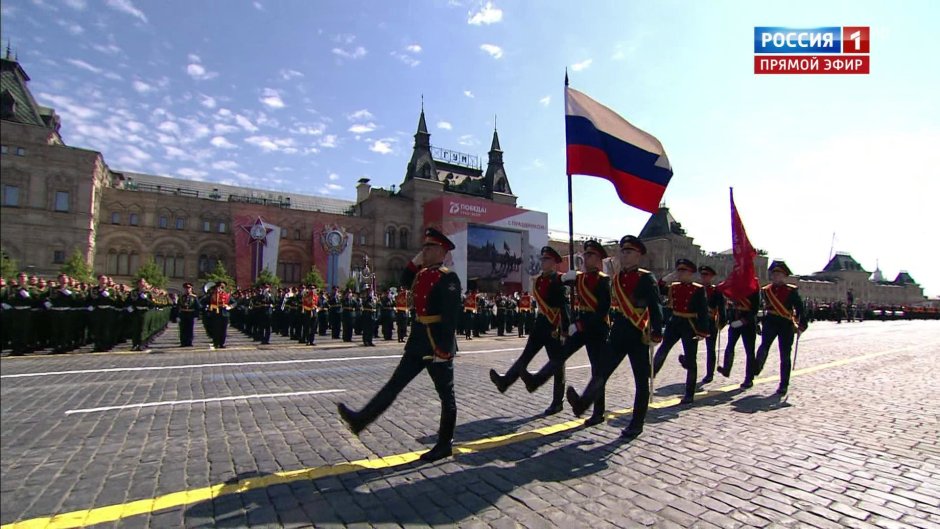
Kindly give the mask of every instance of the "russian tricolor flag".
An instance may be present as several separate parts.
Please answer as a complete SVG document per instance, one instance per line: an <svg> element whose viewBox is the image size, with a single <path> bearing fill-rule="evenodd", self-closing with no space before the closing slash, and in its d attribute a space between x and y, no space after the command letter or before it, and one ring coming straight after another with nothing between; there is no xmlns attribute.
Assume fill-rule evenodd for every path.
<svg viewBox="0 0 940 529"><path fill-rule="evenodd" d="M576 90L566 87L566 113L567 173L602 177L613 183L621 200L625 203L651 213L656 212L673 172L662 144L653 136L635 127L613 111Z"/></svg>

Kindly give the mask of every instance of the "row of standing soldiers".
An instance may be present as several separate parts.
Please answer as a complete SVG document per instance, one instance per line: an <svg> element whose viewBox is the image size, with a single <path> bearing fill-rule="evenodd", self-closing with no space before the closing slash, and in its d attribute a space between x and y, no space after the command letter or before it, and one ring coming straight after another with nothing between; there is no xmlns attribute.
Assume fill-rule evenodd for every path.
<svg viewBox="0 0 940 529"><path fill-rule="evenodd" d="M510 296L499 293L492 297L469 289L462 298L463 307L462 316L459 320L457 331L468 339L479 337L492 329L496 329L497 336L502 336L513 333L514 328L518 330L518 336L522 337L531 333L535 320L536 310L532 296L527 291Z"/></svg>
<svg viewBox="0 0 940 529"><path fill-rule="evenodd" d="M8 284L0 277L0 345L16 356L47 349L56 354L66 353L92 343L95 351L108 351L118 343L130 340L134 350L144 349L153 337L164 328L169 320L173 301L166 291L152 287L142 278L135 287L116 283L106 275L99 275L97 285L86 285L62 273L54 280L44 282L22 273Z"/></svg>

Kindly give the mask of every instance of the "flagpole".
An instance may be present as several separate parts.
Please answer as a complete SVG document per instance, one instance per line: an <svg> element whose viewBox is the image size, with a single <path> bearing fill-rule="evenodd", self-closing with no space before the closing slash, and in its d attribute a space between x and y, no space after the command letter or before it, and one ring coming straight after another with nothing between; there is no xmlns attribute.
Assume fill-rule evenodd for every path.
<svg viewBox="0 0 940 529"><path fill-rule="evenodd" d="M576 270L575 265L575 256L573 232L573 203L572 176L570 172L566 172L567 176L568 210L569 238L569 270ZM575 296L573 287L569 291L569 301L572 311L574 310ZM569 81L566 67L565 74L565 88L568 89Z"/></svg>

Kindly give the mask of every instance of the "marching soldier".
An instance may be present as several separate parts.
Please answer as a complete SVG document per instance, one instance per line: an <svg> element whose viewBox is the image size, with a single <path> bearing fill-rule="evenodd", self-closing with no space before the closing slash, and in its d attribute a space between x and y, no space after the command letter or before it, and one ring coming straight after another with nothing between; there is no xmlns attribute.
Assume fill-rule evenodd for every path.
<svg viewBox="0 0 940 529"><path fill-rule="evenodd" d="M98 285L91 289L89 300L94 309L93 316L94 351L101 352L110 350L116 342L114 331L118 317L118 309L121 303L117 291L109 286L108 277L101 273L98 277Z"/></svg>
<svg viewBox="0 0 940 529"><path fill-rule="evenodd" d="M506 321L507 306L508 302L506 298L502 292L498 292L496 299L496 318L497 336L504 336Z"/></svg>
<svg viewBox="0 0 940 529"><path fill-rule="evenodd" d="M396 320L398 343L404 343L407 335L408 317L408 293L405 286L401 285L398 290L395 298Z"/></svg>
<svg viewBox="0 0 940 529"><path fill-rule="evenodd" d="M770 347L775 339L777 340L781 363L780 370L780 383L776 393L781 396L787 394L791 368L791 350L795 335L802 334L808 326L805 320L804 306L796 285L786 283L786 280L792 273L784 261L773 261L769 268L772 282L762 288L766 314L763 320L761 342L756 354L756 363L755 376L759 375L767 360Z"/></svg>
<svg viewBox="0 0 940 529"><path fill-rule="evenodd" d="M602 368L597 376L593 375L581 396L570 386L567 391L567 397L576 415L580 415L599 395L603 395L607 381L625 356L629 356L634 378L635 396L630 425L622 433L622 437L633 438L642 433L650 397L650 380L652 372L650 345L662 341L662 307L656 279L652 273L639 267L640 260L646 253L646 247L640 239L628 234L619 241L621 269L613 279L612 294L616 308L609 342L610 350Z"/></svg>
<svg viewBox="0 0 940 529"><path fill-rule="evenodd" d="M72 309L77 297L68 287L68 276L64 274L59 274L57 284L51 284L46 295L46 299L43 303L51 313L50 331L52 332L53 348L52 353L57 354L65 353L73 348L73 341L74 327L72 313Z"/></svg>
<svg viewBox="0 0 940 529"><path fill-rule="evenodd" d="M302 293L302 303L301 308L302 316L301 335L300 342L314 347L317 332L318 296L316 290L313 285L306 285Z"/></svg>
<svg viewBox="0 0 940 529"><path fill-rule="evenodd" d="M702 385L712 383L717 361L717 353L716 348L718 336L725 323L725 298L713 283L716 273L714 269L707 265L702 265L698 268L707 301L708 309L708 335L705 339L706 349L706 373L701 381Z"/></svg>
<svg viewBox="0 0 940 529"><path fill-rule="evenodd" d="M342 301L342 340L345 342L352 342L355 322L355 311L357 307L357 303L353 296L352 291L347 289L346 293Z"/></svg>
<svg viewBox="0 0 940 529"><path fill-rule="evenodd" d="M15 285L11 285L11 294L8 299L10 310L9 324L12 330L12 355L20 356L32 351L32 344L33 308L38 306L40 302L38 292L29 285L27 274L21 272L18 276Z"/></svg>
<svg viewBox="0 0 940 529"><path fill-rule="evenodd" d="M680 364L687 370L685 392L680 404L689 404L693 402L697 375L697 358L698 340L706 337L708 328L707 319L708 315L705 291L701 284L693 282L692 277L696 270L695 263L685 258L676 260L676 273L678 280L670 283L666 289L669 309L671 314L667 323L663 337L654 359L654 376L658 374L665 362L667 356L672 347L681 340L684 353L678 357Z"/></svg>
<svg viewBox="0 0 940 529"><path fill-rule="evenodd" d="M364 346L374 346L373 340L375 319L374 319L376 303L372 293L371 288L367 286L364 295L361 299L362 313L361 320L363 343Z"/></svg>
<svg viewBox="0 0 940 529"><path fill-rule="evenodd" d="M192 283L187 282L183 284L184 292L177 300L177 305L179 325L179 329L180 347L192 347L194 335L194 323L196 318L201 310L201 306L198 297L193 294L193 287Z"/></svg>
<svg viewBox="0 0 940 529"><path fill-rule="evenodd" d="M518 305L518 337L523 337L524 334L528 334L531 332L532 306L532 296L530 296L528 291L524 291L519 300Z"/></svg>
<svg viewBox="0 0 940 529"><path fill-rule="evenodd" d="M563 329L567 328L570 318L564 284L556 268L562 261L561 257L551 246L546 246L541 249L541 274L533 280L533 294L539 307L539 312L533 331L529 336L523 352L504 375L499 375L493 368L489 372L490 379L501 393L505 392L519 377L537 353L544 347L549 359L555 358L562 362L563 348L561 340ZM565 385L564 370L554 372L554 386L552 402L545 411L545 415L551 415L562 411Z"/></svg>
<svg viewBox="0 0 940 529"><path fill-rule="evenodd" d="M150 336L143 336L148 333L145 327L146 320L146 316L149 310L154 307L151 290L149 285L145 279L142 278L138 280L136 289L132 290L128 298L127 309L130 313L132 350L136 351L140 351L146 348L146 342Z"/></svg>
<svg viewBox="0 0 940 529"><path fill-rule="evenodd" d="M475 324L474 319L476 311L476 292L472 290L468 289L463 301L464 319L464 326L465 336L467 340L472 340L471 333L476 334Z"/></svg>
<svg viewBox="0 0 940 529"><path fill-rule="evenodd" d="M255 313L256 331L255 339L260 340L260 344L265 345L269 344L272 330L272 318L274 306L274 298L270 290L270 284L265 283L260 290L252 299L252 307ZM292 297L287 300L290 304Z"/></svg>
<svg viewBox="0 0 940 529"><path fill-rule="evenodd" d="M334 285L333 288L332 293L329 298L329 323L331 330L331 337L338 340L341 336L341 321L344 310L343 297L339 291L339 287Z"/></svg>
<svg viewBox="0 0 940 529"><path fill-rule="evenodd" d="M741 385L741 389L747 389L753 386L754 371L756 366L755 355L755 348L757 329L757 318L760 299L758 289L748 297L741 299L732 299L731 315L728 334L728 341L724 354L723 365L718 367L717 371L725 377L729 377L733 365L736 342L741 339L745 350L746 368L745 380Z"/></svg>
<svg viewBox="0 0 940 529"><path fill-rule="evenodd" d="M601 271L603 261L608 255L599 241L588 240L583 245L584 272L570 270L561 275L565 284L574 286L579 308L575 315L574 322L570 324L562 355L550 360L540 371L533 375L523 369L521 376L529 392L533 392L554 374L557 382L559 376L564 377L564 362L582 347L586 347L591 365L592 377L600 377L604 358L607 353L607 340L609 331L608 316L611 301L610 288L610 277ZM605 397L603 391L599 391L593 402L592 416L585 421L585 425L590 426L602 423L605 419ZM583 413L584 409L575 409L576 414Z"/></svg>
<svg viewBox="0 0 940 529"><path fill-rule="evenodd" d="M434 228L427 228L421 252L409 264L403 274L402 283L413 285L416 318L399 364L385 386L359 411L354 411L342 403L338 403L338 412L353 433L357 434L386 410L400 393L421 371L427 369L441 401L441 415L437 442L433 448L420 456L423 461L434 461L452 455L452 442L456 421L457 410L454 389L453 358L456 352L455 328L460 309L460 282L457 274L443 266L444 257L456 247L447 237Z"/></svg>
<svg viewBox="0 0 940 529"><path fill-rule="evenodd" d="M212 339L213 343L210 349L224 349L227 336L227 330L229 317L230 301L230 295L225 291L226 283L220 280L213 288L209 296L208 315L211 319L209 325L211 330L210 335Z"/></svg>
<svg viewBox="0 0 940 529"><path fill-rule="evenodd" d="M395 308L393 295L390 290L384 293L380 298L381 310L380 318L382 331L383 340L388 341L392 339Z"/></svg>

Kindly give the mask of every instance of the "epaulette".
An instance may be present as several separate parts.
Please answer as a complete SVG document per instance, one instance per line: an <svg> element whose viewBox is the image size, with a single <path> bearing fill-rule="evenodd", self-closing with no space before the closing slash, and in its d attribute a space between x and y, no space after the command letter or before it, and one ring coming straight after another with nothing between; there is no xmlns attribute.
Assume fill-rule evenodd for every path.
<svg viewBox="0 0 940 529"><path fill-rule="evenodd" d="M703 285L701 284L696 282L692 282L691 284L696 287L701 288L705 285Z"/></svg>
<svg viewBox="0 0 940 529"><path fill-rule="evenodd" d="M450 272L449 268L448 268L444 266L441 266L437 269L439 269L441 273L445 274Z"/></svg>
<svg viewBox="0 0 940 529"><path fill-rule="evenodd" d="M649 274L650 272L649 270L641 268L637 268L637 272L641 274Z"/></svg>
<svg viewBox="0 0 940 529"><path fill-rule="evenodd" d="M679 281L674 281L670 283L670 287L680 284L682 283Z"/></svg>
<svg viewBox="0 0 940 529"><path fill-rule="evenodd" d="M794 284L786 284L786 286L787 286L794 289L798 289L798 286Z"/></svg>
<svg viewBox="0 0 940 529"><path fill-rule="evenodd" d="M598 274L601 277L608 277L608 275L602 271L599 271Z"/></svg>

